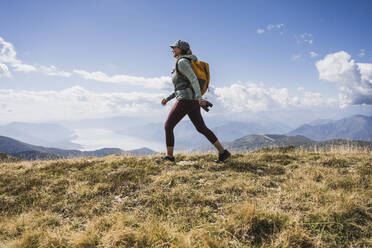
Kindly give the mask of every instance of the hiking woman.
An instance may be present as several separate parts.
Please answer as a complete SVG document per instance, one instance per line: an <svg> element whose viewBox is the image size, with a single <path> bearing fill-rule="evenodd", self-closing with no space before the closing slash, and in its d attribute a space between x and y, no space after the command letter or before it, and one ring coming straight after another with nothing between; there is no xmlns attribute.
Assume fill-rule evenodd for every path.
<svg viewBox="0 0 372 248"><path fill-rule="evenodd" d="M178 61L178 71L186 77L182 77L173 70L172 75L172 81L176 90L166 98L162 99L161 104L165 105L165 104L176 96L176 101L171 110L164 125L166 140L166 147L167 153L159 159L154 160L157 162L168 161L175 162L175 159L173 155L174 145L174 135L173 130L177 123L187 114L198 132L202 133L216 148L219 154L218 159L214 162L221 162L228 158L231 154L228 150L224 149L213 132L205 125L201 113L201 106L205 106L207 102L202 99L199 82L194 72L188 59L197 60L196 56L192 54L189 44L185 41L179 40L176 43L170 46L173 50L173 55ZM192 88L186 87L191 82Z"/></svg>

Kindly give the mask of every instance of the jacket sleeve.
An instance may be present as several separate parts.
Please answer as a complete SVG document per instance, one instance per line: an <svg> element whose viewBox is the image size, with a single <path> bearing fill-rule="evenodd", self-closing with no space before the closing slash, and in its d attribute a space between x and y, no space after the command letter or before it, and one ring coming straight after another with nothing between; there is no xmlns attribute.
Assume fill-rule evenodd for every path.
<svg viewBox="0 0 372 248"><path fill-rule="evenodd" d="M174 92L166 98L168 101L174 98L175 96L175 92Z"/></svg>
<svg viewBox="0 0 372 248"><path fill-rule="evenodd" d="M201 92L198 79L197 78L193 70L189 61L185 58L181 58L178 62L178 68L182 74L188 78L194 90L196 100L200 100L202 99Z"/></svg>

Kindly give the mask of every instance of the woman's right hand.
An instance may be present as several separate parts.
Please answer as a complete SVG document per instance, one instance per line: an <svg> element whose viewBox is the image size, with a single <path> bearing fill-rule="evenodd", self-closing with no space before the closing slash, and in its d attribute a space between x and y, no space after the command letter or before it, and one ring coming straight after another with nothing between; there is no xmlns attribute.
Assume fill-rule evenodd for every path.
<svg viewBox="0 0 372 248"><path fill-rule="evenodd" d="M165 104L169 101L165 98L163 98L161 102L162 105L167 105Z"/></svg>

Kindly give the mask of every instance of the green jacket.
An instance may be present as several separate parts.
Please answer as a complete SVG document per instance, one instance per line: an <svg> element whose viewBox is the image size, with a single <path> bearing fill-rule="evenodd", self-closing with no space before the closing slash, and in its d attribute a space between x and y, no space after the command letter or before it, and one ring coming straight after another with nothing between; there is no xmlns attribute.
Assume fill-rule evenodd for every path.
<svg viewBox="0 0 372 248"><path fill-rule="evenodd" d="M182 75L186 76L189 82L184 78L176 73L175 70L172 73L172 81L174 85L175 91L167 97L167 100L171 100L175 97L177 99L202 100L201 92L198 80L192 68L189 60L183 57L187 57L193 60L197 60L197 57L193 54L190 55L180 55L178 62L178 70ZM190 81L194 91L189 87L184 89L176 90L176 89L182 85L188 84Z"/></svg>

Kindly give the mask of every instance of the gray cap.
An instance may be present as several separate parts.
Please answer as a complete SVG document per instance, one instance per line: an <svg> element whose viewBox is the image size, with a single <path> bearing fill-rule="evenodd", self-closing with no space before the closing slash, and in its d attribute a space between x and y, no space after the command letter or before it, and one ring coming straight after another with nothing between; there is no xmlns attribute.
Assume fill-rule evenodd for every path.
<svg viewBox="0 0 372 248"><path fill-rule="evenodd" d="M172 47L177 47L181 49L182 50L186 51L190 49L190 47L188 43L188 42L181 40L179 40L172 45L169 46Z"/></svg>

